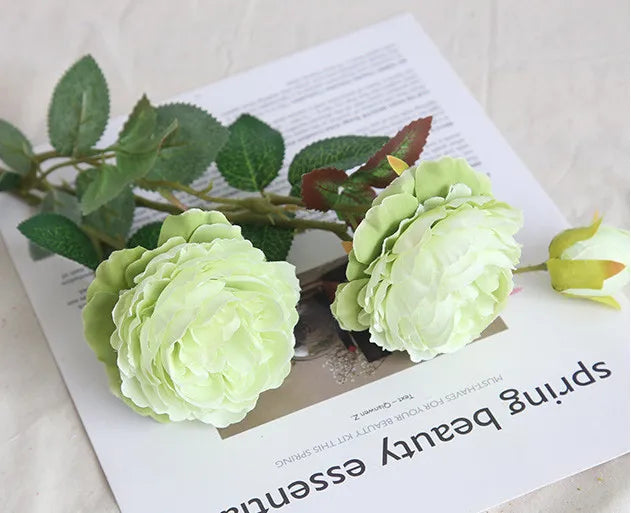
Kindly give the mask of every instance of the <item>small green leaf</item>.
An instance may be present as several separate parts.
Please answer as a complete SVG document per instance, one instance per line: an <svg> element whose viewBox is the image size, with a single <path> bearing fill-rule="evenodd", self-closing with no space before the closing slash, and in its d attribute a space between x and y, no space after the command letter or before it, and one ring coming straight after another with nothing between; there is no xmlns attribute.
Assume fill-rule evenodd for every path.
<svg viewBox="0 0 631 513"><path fill-rule="evenodd" d="M93 173L93 177L81 195L81 210L84 215L88 215L105 204L117 197L122 191L126 189L131 181L125 173L115 166L105 164L95 169Z"/></svg>
<svg viewBox="0 0 631 513"><path fill-rule="evenodd" d="M268 261L280 261L285 260L291 247L294 236L294 229L267 225L241 224L242 236L251 241L254 246L263 251Z"/></svg>
<svg viewBox="0 0 631 513"><path fill-rule="evenodd" d="M86 55L69 68L56 86L49 109L48 118L49 137L52 145L60 154L76 156L86 154L99 139L105 130L109 114L109 94L103 74L97 64L91 56Z"/></svg>
<svg viewBox="0 0 631 513"><path fill-rule="evenodd" d="M99 257L89 237L73 222L60 214L52 213L39 213L18 225L20 232L36 244L43 248L75 261L92 269L96 268L99 262Z"/></svg>
<svg viewBox="0 0 631 513"><path fill-rule="evenodd" d="M0 191L10 191L15 189L19 187L21 178L18 174L10 172L0 172Z"/></svg>
<svg viewBox="0 0 631 513"><path fill-rule="evenodd" d="M230 135L227 142L220 152L217 157L217 165L220 172L230 185L236 188L247 191L261 191L278 175L283 162L285 148L283 139L281 134L260 120L248 114L242 114L229 128Z"/></svg>
<svg viewBox="0 0 631 513"><path fill-rule="evenodd" d="M143 153L151 151L157 148L158 143L155 139L155 132L157 121L157 111L150 103L146 95L143 95L133 108L132 112L123 127L119 135L118 140L117 147L131 153Z"/></svg>
<svg viewBox="0 0 631 513"><path fill-rule="evenodd" d="M177 119L160 132L157 128L157 111L150 103L144 94L134 108L120 133L116 147L117 166L121 172L121 179L124 177L122 186L144 177L152 168L156 160L160 148L166 137L177 129Z"/></svg>
<svg viewBox="0 0 631 513"><path fill-rule="evenodd" d="M148 250L155 249L158 245L159 234L162 226L162 222L154 222L145 225L138 229L129 239L126 245L127 248L132 248L138 246L140 246Z"/></svg>
<svg viewBox="0 0 631 513"><path fill-rule="evenodd" d="M149 140L134 145L140 152L129 151L124 147L119 146L116 151L117 165L125 179L125 184L131 183L147 175L154 165L162 145L168 136L175 132L178 127L178 121L173 119L173 122L160 132L154 126L154 131ZM143 150L149 148L146 152Z"/></svg>
<svg viewBox="0 0 631 513"><path fill-rule="evenodd" d="M115 239L119 240L122 244L126 239L132 223L135 206L135 201L131 187L126 186L117 196L100 207L91 213L83 217L83 223L88 226L104 233ZM77 177L76 184L77 195L81 201L89 186L95 179L97 175L97 169L90 169L80 173Z"/></svg>
<svg viewBox="0 0 631 513"><path fill-rule="evenodd" d="M15 127L6 121L0 118L0 159L17 174L24 175L28 173L32 166L32 146L25 136Z"/></svg>
<svg viewBox="0 0 631 513"><path fill-rule="evenodd" d="M228 130L224 127L212 116L200 108L192 105L180 103L175 103L157 107L157 123L156 128L158 133L167 133L172 126L177 128L165 137L154 165L147 176L152 180L162 180L188 184L203 174L214 160L228 138ZM172 124L177 120L177 125Z"/></svg>
<svg viewBox="0 0 631 513"><path fill-rule="evenodd" d="M319 168L335 168L341 170L347 170L362 164L380 149L389 139L388 137L348 136L341 136L318 141L305 147L294 157L289 168L288 177L289 181L292 186L292 194L300 196L302 175Z"/></svg>

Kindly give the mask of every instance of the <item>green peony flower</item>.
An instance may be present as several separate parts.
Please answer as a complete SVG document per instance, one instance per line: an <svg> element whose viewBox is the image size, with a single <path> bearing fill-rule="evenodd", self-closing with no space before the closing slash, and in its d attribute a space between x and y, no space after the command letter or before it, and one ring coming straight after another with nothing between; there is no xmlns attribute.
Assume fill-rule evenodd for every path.
<svg viewBox="0 0 631 513"><path fill-rule="evenodd" d="M438 354L456 351L477 337L496 317L503 307L513 287L512 271L520 256L520 247L512 237L522 225L521 212L493 198L488 177L475 171L462 159L444 158L435 162L426 162L405 171L380 193L355 232L346 275L350 282L339 285L331 310L343 329L355 331L370 330L371 341L388 350L407 350L414 362L432 358Z"/></svg>
<svg viewBox="0 0 631 513"><path fill-rule="evenodd" d="M180 215L167 217L161 229L158 248L149 251L139 247L117 251L97 268L95 278L87 292L87 303L83 311L85 337L99 359L105 363L112 391L134 410L162 421L199 420L221 428L238 421L254 408L261 391L278 387L289 373L294 344L293 329L298 319L296 304L299 298L299 286L294 267L286 262L267 262L262 252L242 237L240 227L231 225L221 213L190 210Z"/></svg>
<svg viewBox="0 0 631 513"><path fill-rule="evenodd" d="M555 237L549 247L550 259L546 262L553 288L567 296L585 298L619 308L619 303L611 296L629 284L629 232L601 224L602 219L597 218L590 226L565 230Z"/></svg>

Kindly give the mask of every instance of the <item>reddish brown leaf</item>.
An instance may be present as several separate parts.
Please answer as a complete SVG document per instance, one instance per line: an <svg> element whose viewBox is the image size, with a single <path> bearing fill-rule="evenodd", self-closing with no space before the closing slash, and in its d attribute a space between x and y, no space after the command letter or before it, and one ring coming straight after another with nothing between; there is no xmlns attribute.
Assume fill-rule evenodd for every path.
<svg viewBox="0 0 631 513"><path fill-rule="evenodd" d="M411 167L418 159L424 147L431 128L432 117L428 116L411 122L395 135L360 168L350 176L350 183L361 183L380 188L386 187L397 176L388 163L387 156L392 155L406 162Z"/></svg>
<svg viewBox="0 0 631 513"><path fill-rule="evenodd" d="M345 172L335 168L321 168L302 175L302 198L306 207L323 211L335 210L339 218L345 221L350 225L354 227L361 221L376 195L374 190L368 185L363 183L350 183Z"/></svg>
<svg viewBox="0 0 631 513"><path fill-rule="evenodd" d="M321 168L302 175L302 198L306 207L323 211L327 211L333 206L335 197L338 196L338 189L348 178L347 174L343 171L335 168Z"/></svg>

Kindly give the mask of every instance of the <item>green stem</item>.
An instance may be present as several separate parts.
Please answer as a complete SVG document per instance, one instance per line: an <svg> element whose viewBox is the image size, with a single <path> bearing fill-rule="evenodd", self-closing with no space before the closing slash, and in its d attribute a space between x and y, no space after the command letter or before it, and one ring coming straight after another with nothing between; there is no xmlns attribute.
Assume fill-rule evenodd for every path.
<svg viewBox="0 0 631 513"><path fill-rule="evenodd" d="M33 160L37 163L40 163L46 160L59 157L58 153L54 150L44 152L37 154L33 156Z"/></svg>
<svg viewBox="0 0 631 513"><path fill-rule="evenodd" d="M38 206L43 201L40 197L30 192L26 191L15 190L13 191L7 191L12 195L24 201L31 206Z"/></svg>
<svg viewBox="0 0 631 513"><path fill-rule="evenodd" d="M82 157L71 159L66 160L52 166L45 171L40 175L40 179L44 179L53 172L63 167L70 166L74 166L80 163L85 163L96 166L102 164L97 160L100 159L103 161L107 159L115 156L115 153L105 153L101 155L97 155Z"/></svg>
<svg viewBox="0 0 631 513"><path fill-rule="evenodd" d="M512 274L517 274L536 271L545 271L547 270L547 266L546 262L543 262L543 263L535 265L521 267L514 270Z"/></svg>
<svg viewBox="0 0 631 513"><path fill-rule="evenodd" d="M82 225L81 227L88 235L97 239L107 244L111 247L115 249L122 249L126 246L122 240L108 235L87 225Z"/></svg>
<svg viewBox="0 0 631 513"><path fill-rule="evenodd" d="M180 183L163 180L151 180L143 179L138 182L139 185L148 189L154 190L167 189L180 191L208 202L231 205L238 205L244 201L240 199L209 196L205 191L199 191L188 186Z"/></svg>
<svg viewBox="0 0 631 513"><path fill-rule="evenodd" d="M350 241L353 238L348 234L347 227L344 223L340 223L312 220L297 218L284 218L276 216L268 216L250 213L236 213L224 212L224 214L230 222L238 224L247 223L247 224L272 225L282 227L293 228L299 230L317 229L332 232L342 240Z"/></svg>
<svg viewBox="0 0 631 513"><path fill-rule="evenodd" d="M304 206L302 199L297 197L280 195L271 193L266 193L265 196L273 205L291 205Z"/></svg>
<svg viewBox="0 0 631 513"><path fill-rule="evenodd" d="M181 213L181 209L173 205L163 203L145 198L141 196L135 195L134 198L136 206L152 209L154 210L171 214L177 214Z"/></svg>

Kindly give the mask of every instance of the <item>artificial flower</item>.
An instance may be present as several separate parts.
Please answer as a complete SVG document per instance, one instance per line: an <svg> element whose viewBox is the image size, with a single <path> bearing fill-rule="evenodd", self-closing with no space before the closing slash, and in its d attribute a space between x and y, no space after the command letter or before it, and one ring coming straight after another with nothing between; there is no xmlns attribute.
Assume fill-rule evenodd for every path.
<svg viewBox="0 0 631 513"><path fill-rule="evenodd" d="M369 330L372 342L390 351L406 350L414 362L432 358L441 353L456 351L477 337L499 315L513 287L512 271L520 256L520 247L513 237L522 224L521 212L493 197L488 176L473 170L464 159L444 158L438 161L426 162L406 170L378 195L355 232L346 273L349 281L338 286L332 312L343 329L354 331Z"/></svg>
<svg viewBox="0 0 631 513"><path fill-rule="evenodd" d="M254 407L261 392L280 386L289 372L294 351L293 329L298 319L296 307L299 296L299 286L294 267L286 262L267 262L262 252L244 239L238 226L231 225L221 213L190 210L180 215L167 217L162 226L157 249L149 250L140 247L116 251L97 268L95 278L89 287L83 317L86 340L106 367L112 391L137 412L162 421L200 420L220 428L239 421Z"/></svg>

